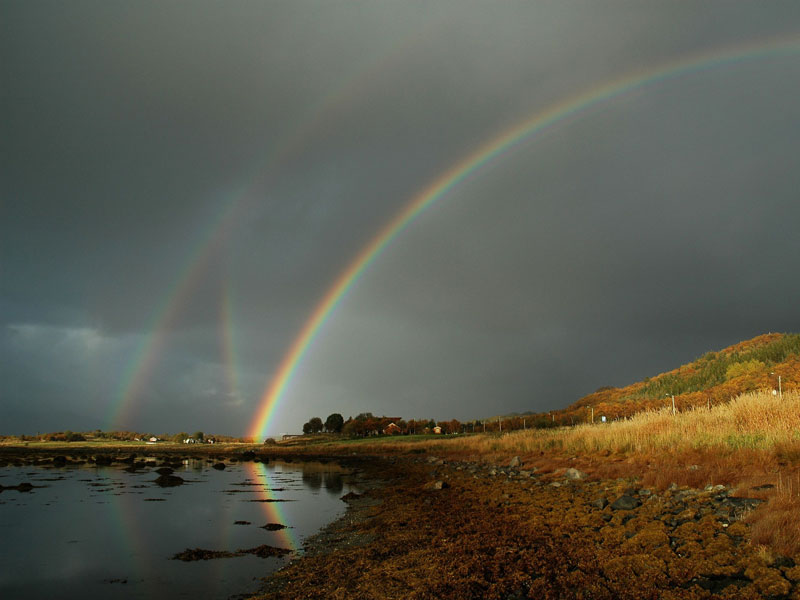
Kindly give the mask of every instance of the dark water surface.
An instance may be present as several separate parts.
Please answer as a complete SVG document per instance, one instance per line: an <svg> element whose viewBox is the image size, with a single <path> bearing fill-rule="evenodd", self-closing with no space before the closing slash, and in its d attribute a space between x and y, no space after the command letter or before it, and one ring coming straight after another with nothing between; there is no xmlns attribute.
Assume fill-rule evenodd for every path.
<svg viewBox="0 0 800 600"><path fill-rule="evenodd" d="M304 539L343 513L346 507L339 497L353 489L345 472L336 465L315 463L227 463L225 471L214 470L206 460L187 460L173 473L187 481L182 486L162 488L153 482L159 476L152 467L131 474L118 466L0 467L0 485L8 487L27 481L35 486L29 493L6 489L0 495L0 599L155 598L228 598L234 595L258 591L259 579L283 566L293 556L261 558L252 555L191 562L170 559L187 548L236 551L266 544L298 552ZM273 532L260 528L269 522L290 526ZM285 502L253 502L275 498ZM245 520L251 524L233 524Z"/></svg>

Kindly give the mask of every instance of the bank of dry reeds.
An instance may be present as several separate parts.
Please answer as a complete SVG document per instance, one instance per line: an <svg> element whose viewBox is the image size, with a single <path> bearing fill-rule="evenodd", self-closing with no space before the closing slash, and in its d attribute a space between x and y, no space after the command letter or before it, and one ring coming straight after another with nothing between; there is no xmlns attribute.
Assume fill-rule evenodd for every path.
<svg viewBox="0 0 800 600"><path fill-rule="evenodd" d="M695 408L673 414L671 407L639 413L630 418L609 423L580 425L574 428L513 432L499 438L474 438L472 444L479 450L512 450L522 453L557 450L578 454L606 451L616 453L652 453L666 451L707 449L733 450L746 449L788 451L796 446L800 458L800 395L796 392L785 393L780 397L767 392L754 392L742 395L725 404L708 408Z"/></svg>

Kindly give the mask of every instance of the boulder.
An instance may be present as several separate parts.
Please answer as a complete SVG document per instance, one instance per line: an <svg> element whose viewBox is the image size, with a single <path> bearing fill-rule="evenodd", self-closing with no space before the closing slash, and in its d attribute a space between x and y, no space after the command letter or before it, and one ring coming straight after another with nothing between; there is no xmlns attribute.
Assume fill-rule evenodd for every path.
<svg viewBox="0 0 800 600"><path fill-rule="evenodd" d="M154 471L160 475L169 475L173 473L174 471L175 470L169 467L161 467Z"/></svg>
<svg viewBox="0 0 800 600"><path fill-rule="evenodd" d="M173 475L160 475L154 482L161 487L172 487L182 485L184 482L183 478Z"/></svg>
<svg viewBox="0 0 800 600"><path fill-rule="evenodd" d="M583 472L575 468L568 468L565 472L565 478L572 480L581 480L586 477L586 473Z"/></svg>
<svg viewBox="0 0 800 600"><path fill-rule="evenodd" d="M636 508L641 504L639 500L628 495L622 495L610 505L613 510L632 510Z"/></svg>
<svg viewBox="0 0 800 600"><path fill-rule="evenodd" d="M600 497L590 503L590 505L601 510L605 508L609 504L607 499L604 497Z"/></svg>
<svg viewBox="0 0 800 600"><path fill-rule="evenodd" d="M224 470L226 466L225 467L225 463L220 462L212 464L212 468L213 468L217 470Z"/></svg>

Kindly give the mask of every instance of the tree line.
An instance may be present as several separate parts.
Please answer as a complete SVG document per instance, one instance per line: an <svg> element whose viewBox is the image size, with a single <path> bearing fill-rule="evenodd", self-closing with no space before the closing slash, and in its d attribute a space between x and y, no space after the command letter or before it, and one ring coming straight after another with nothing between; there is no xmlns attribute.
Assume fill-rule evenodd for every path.
<svg viewBox="0 0 800 600"><path fill-rule="evenodd" d="M546 415L540 415L501 417L463 422L456 419L437 421L430 419L405 419L397 417L375 416L368 411L345 420L340 413L332 413L324 422L318 417L313 417L303 424L302 430L304 434L332 433L346 435L352 437L362 437L380 435L453 434L488 432L500 432L533 428L547 428L562 425Z"/></svg>

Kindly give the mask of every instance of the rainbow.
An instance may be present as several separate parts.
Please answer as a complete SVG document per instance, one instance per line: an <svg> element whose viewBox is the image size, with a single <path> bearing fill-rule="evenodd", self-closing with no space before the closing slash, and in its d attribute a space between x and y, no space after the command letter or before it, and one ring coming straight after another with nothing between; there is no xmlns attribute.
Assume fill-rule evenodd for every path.
<svg viewBox="0 0 800 600"><path fill-rule="evenodd" d="M274 375L266 386L247 435L257 440L263 438L278 406L293 376L320 329L335 310L346 294L388 245L426 209L453 189L500 157L518 148L529 139L571 119L582 116L591 110L631 92L675 78L741 61L791 55L800 51L800 36L791 36L718 49L682 58L640 71L603 83L550 105L485 143L453 165L413 197L394 219L387 223L356 256L338 277L319 302L282 359Z"/></svg>
<svg viewBox="0 0 800 600"><path fill-rule="evenodd" d="M227 386L227 393L229 401L234 403L238 401L239 397L239 390L236 367L237 363L236 348L234 337L235 328L233 323L232 302L230 285L225 285L222 291L222 296L220 304L219 333L219 337L221 341L221 351Z"/></svg>
<svg viewBox="0 0 800 600"><path fill-rule="evenodd" d="M287 525L285 529L278 530L274 532L282 547L295 552L301 548L301 543L296 537L290 520L284 512L280 502L264 502L263 506L267 522L277 523ZM272 490L276 487L270 475L270 468L263 463L246 463L254 482L263 478L264 488L257 488L259 499L270 500L277 498Z"/></svg>
<svg viewBox="0 0 800 600"><path fill-rule="evenodd" d="M190 260L186 261L187 266L170 288L161 306L156 312L148 329L150 333L142 338L122 377L116 396L116 400L111 404L111 410L108 421L111 428L130 425L130 410L134 399L140 396L144 383L154 368L159 351L165 344L166 330L179 314L179 309L187 300L198 283L208 263L223 244L239 217L240 205L233 204L223 207L212 221L207 233L201 237L189 253Z"/></svg>
<svg viewBox="0 0 800 600"><path fill-rule="evenodd" d="M222 204L222 208L188 254L188 259L153 316L125 369L109 411L108 422L111 429L131 426L132 407L139 398L156 365L157 359L166 343L166 329L177 317L194 290L208 263L221 248L228 235L249 209L248 196L255 196L260 184L264 186L270 175L302 151L316 135L323 133L328 124L335 122L335 116L361 94L369 82L388 70L406 51L423 43L433 36L436 24L445 19L443 14L438 20L430 20L426 25L409 36L401 37L389 44L383 52L373 55L365 55L364 60L346 77L341 78L330 92L320 97L311 107L301 122L290 128L272 152L262 154L252 161L251 175L244 178L249 184L238 189ZM266 166L267 176L257 175Z"/></svg>

